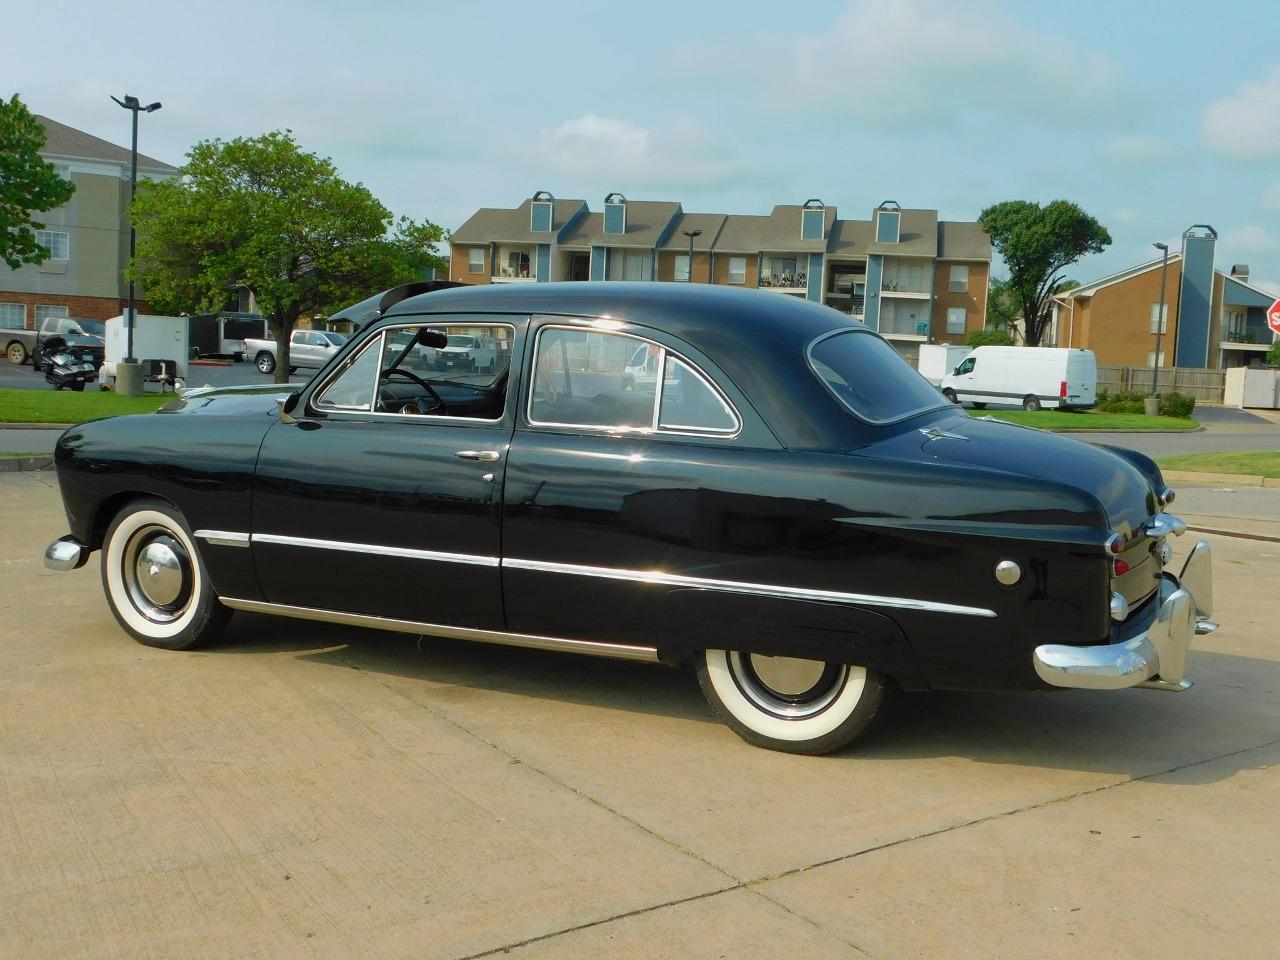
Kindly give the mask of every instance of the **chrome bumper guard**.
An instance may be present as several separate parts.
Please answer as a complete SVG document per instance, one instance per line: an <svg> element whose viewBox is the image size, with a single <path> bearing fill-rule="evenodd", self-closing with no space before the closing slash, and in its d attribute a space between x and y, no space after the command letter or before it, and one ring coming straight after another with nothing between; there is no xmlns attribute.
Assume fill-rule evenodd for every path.
<svg viewBox="0 0 1280 960"><path fill-rule="evenodd" d="M1192 684L1184 675L1187 651L1194 637L1211 633L1219 627L1212 619L1212 561L1210 544L1202 539L1195 545L1177 578L1166 575L1160 587L1157 616L1145 632L1120 643L1086 647L1052 644L1041 645L1034 650L1033 659L1036 672L1043 681L1055 687L1112 690L1138 686L1173 691L1187 690Z"/></svg>
<svg viewBox="0 0 1280 960"><path fill-rule="evenodd" d="M44 564L46 568L59 571L68 571L78 569L86 563L90 552L88 548L70 536L66 536L55 541L47 547L44 556Z"/></svg>

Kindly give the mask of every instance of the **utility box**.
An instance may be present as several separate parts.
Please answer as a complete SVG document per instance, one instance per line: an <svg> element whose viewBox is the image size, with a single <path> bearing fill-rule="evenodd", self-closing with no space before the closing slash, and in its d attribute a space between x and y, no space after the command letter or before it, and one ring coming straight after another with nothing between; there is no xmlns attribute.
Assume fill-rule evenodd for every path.
<svg viewBox="0 0 1280 960"><path fill-rule="evenodd" d="M187 317L177 317L154 315L137 315L133 333L133 356L140 361L158 360L171 361L178 377L186 378L188 370L189 321ZM114 380L116 364L127 356L127 332L122 315L106 320L104 373Z"/></svg>
<svg viewBox="0 0 1280 960"><path fill-rule="evenodd" d="M955 369L974 348L968 346L949 344L921 344L919 348L917 371L937 387L940 383L943 377L952 373Z"/></svg>
<svg viewBox="0 0 1280 960"><path fill-rule="evenodd" d="M1238 367L1225 370L1224 405L1240 408L1280 409L1280 370L1261 368Z"/></svg>

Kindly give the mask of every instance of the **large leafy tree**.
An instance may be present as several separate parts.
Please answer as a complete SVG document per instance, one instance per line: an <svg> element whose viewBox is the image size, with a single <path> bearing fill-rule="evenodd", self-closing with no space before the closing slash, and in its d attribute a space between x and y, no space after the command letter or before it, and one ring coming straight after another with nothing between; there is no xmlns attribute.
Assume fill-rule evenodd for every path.
<svg viewBox="0 0 1280 960"><path fill-rule="evenodd" d="M141 185L131 213L138 231L138 252L131 270L146 287L149 302L169 312L217 310L235 286L249 288L275 331L277 347L276 382L287 382L289 366L289 337L300 317L329 311L382 289L420 278L424 269L444 264L432 249L445 232L430 221L397 220L363 185L343 181L330 160L302 150L287 130L254 137L199 142L189 153L180 178Z"/></svg>
<svg viewBox="0 0 1280 960"><path fill-rule="evenodd" d="M54 165L42 159L39 154L46 141L45 129L15 93L7 102L0 98L0 259L15 270L25 264L38 264L47 259L52 251L37 242L35 231L43 228L44 224L32 220L32 214L53 209L69 201L76 189L71 182L59 176Z"/></svg>
<svg viewBox="0 0 1280 960"><path fill-rule="evenodd" d="M1020 308L1024 323L1027 346L1038 346L1051 317L1052 297L1064 280L1063 270L1087 254L1100 252L1111 243L1110 233L1096 220L1070 201L1056 200L1043 206L1029 201L1009 201L993 205L982 212L979 220L991 238L993 246L1008 268L1007 294Z"/></svg>

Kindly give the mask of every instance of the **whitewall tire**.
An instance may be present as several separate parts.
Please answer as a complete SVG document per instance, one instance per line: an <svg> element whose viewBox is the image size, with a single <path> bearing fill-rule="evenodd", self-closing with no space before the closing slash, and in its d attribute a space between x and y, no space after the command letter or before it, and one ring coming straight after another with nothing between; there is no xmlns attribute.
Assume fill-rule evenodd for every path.
<svg viewBox="0 0 1280 960"><path fill-rule="evenodd" d="M125 506L109 525L102 550L102 580L110 609L121 626L138 641L147 645L176 650L193 648L215 636L227 622L231 611L219 604L191 534L178 512L166 502L148 499L134 501Z"/></svg>
<svg viewBox="0 0 1280 960"><path fill-rule="evenodd" d="M697 659L697 675L705 697L727 725L748 742L771 749L802 754L821 754L838 750L866 730L879 712L887 689L883 678L873 670L849 665L720 650L706 650Z"/></svg>

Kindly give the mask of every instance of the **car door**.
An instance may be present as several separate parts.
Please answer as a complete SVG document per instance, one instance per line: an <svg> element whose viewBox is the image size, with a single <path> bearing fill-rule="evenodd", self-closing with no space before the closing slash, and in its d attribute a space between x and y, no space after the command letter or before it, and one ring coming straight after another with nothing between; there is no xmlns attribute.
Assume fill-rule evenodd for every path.
<svg viewBox="0 0 1280 960"><path fill-rule="evenodd" d="M381 378L405 347L390 342L400 325L373 330L347 346L345 358L321 381L304 388L294 411L271 428L264 439L254 480L251 544L264 598L270 603L432 624L500 630L504 623L499 572L501 493L514 412L509 371L505 368L485 378L442 380L412 350L405 369L454 402L450 415L411 414L384 402L393 394L420 393L411 377ZM518 346L524 319L486 316L475 322L467 318L431 318L431 323L480 325ZM473 394L491 407L480 411L472 401ZM409 317L415 332L427 319Z"/></svg>
<svg viewBox="0 0 1280 960"><path fill-rule="evenodd" d="M290 344L290 366L304 366L308 367L315 366L314 357L314 349L310 343L310 331L300 330L292 334Z"/></svg>
<svg viewBox="0 0 1280 960"><path fill-rule="evenodd" d="M975 385L975 371L977 363L977 358L971 356L964 359L956 369L954 390L961 399L970 399L974 395Z"/></svg>

